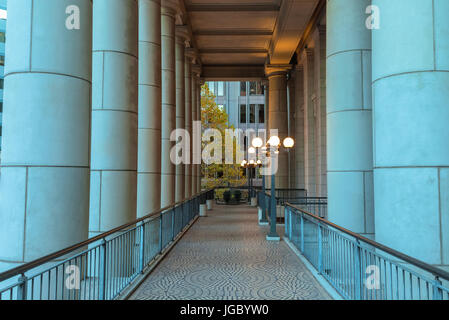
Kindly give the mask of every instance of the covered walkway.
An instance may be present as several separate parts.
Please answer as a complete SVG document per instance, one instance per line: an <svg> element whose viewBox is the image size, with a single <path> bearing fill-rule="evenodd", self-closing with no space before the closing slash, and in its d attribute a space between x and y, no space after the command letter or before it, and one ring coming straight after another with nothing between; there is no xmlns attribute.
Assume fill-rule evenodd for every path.
<svg viewBox="0 0 449 320"><path fill-rule="evenodd" d="M208 217L201 217L184 236L180 241L130 298L139 300L176 299L240 299L330 299L330 297L296 255L290 250L285 242L265 241L266 227L260 227L257 223L257 209L247 206L215 206L213 210L208 212Z"/></svg>

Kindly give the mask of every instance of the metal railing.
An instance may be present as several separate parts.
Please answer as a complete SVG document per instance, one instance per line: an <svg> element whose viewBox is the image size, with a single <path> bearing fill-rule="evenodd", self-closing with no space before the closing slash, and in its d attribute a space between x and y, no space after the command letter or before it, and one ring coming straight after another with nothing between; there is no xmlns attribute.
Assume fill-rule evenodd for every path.
<svg viewBox="0 0 449 320"><path fill-rule="evenodd" d="M285 203L285 235L293 244L345 299L368 300L449 300L449 273L366 238L336 225L293 204Z"/></svg>
<svg viewBox="0 0 449 320"><path fill-rule="evenodd" d="M321 217L327 219L327 197L308 197L303 195L308 193L303 189L294 189L290 192L286 192L286 189L276 189L276 201L277 205L283 206L287 203L296 205L302 209L308 212L312 213ZM262 210L269 210L266 212L270 212L270 201L268 200L270 197L270 192L263 193L261 190L257 194L257 198L259 206Z"/></svg>
<svg viewBox="0 0 449 320"><path fill-rule="evenodd" d="M67 248L7 271L0 274L0 300L111 300L115 298L149 265L156 259L199 213L199 205L206 202L213 190L206 190L195 196L171 206L159 210L146 216Z"/></svg>

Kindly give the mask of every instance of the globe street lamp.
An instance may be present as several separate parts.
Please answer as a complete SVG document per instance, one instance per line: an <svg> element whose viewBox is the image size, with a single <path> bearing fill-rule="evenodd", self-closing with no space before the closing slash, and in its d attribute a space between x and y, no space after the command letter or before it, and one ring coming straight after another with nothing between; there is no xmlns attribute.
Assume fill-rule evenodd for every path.
<svg viewBox="0 0 449 320"><path fill-rule="evenodd" d="M254 161L256 160L252 159L251 159L248 161L244 159L241 164L241 167L244 168L249 168L248 173L249 171L248 182L249 189L248 198L249 198L248 201L251 201L252 193L252 179L251 181L252 175L252 168L256 168L262 166L262 164L261 160ZM254 152L248 151L250 153L255 153L256 151L257 150L253 148L254 150Z"/></svg>
<svg viewBox="0 0 449 320"><path fill-rule="evenodd" d="M280 238L276 230L276 208L275 185L275 173L273 169L273 163L271 163L271 195L270 199L271 203L270 218L271 221L270 226L270 231L266 238L268 240L273 240L277 241L281 239ZM263 143L261 138L256 138L252 140L253 147L258 148L262 148L262 152L266 153L266 157L270 157L272 152L275 154L279 154L281 145L281 141L278 136L274 135L269 138L267 142L265 147L262 147ZM294 146L294 139L290 137L286 137L283 141L282 145L288 150Z"/></svg>

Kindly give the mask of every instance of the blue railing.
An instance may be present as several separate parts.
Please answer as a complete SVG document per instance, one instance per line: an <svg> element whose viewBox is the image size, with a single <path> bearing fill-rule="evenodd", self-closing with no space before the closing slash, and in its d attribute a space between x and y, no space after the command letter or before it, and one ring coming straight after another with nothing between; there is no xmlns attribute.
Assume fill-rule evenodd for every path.
<svg viewBox="0 0 449 320"><path fill-rule="evenodd" d="M276 204L284 207L286 203L293 204L306 211L323 218L327 219L327 197L313 197L303 196L308 193L303 189L293 189L289 192L284 191L287 189L276 189ZM270 196L270 192L265 192L259 191L257 194L257 199L259 206L262 210L266 210L268 215L270 211L271 202L269 200Z"/></svg>
<svg viewBox="0 0 449 320"><path fill-rule="evenodd" d="M134 279L153 263L199 213L199 203L205 203L207 198L213 196L213 190L208 190L172 206L162 209L129 223L70 247L7 271L0 274L0 300L110 300L114 299L127 288Z"/></svg>
<svg viewBox="0 0 449 320"><path fill-rule="evenodd" d="M336 225L293 204L285 203L285 235L289 240L333 287L346 299L363 300L449 300L449 273L368 239Z"/></svg>

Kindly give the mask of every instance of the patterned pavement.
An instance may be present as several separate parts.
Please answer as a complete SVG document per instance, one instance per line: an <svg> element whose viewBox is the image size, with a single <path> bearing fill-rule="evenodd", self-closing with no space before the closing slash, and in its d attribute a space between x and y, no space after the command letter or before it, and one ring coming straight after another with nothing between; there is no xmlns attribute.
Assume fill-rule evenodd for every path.
<svg viewBox="0 0 449 320"><path fill-rule="evenodd" d="M269 242L265 240L268 226L261 227L257 223L257 209L247 206L222 206L214 205L213 211L208 211L208 217L201 217L175 246L172 250L134 293L130 298L137 300L159 300L172 299L201 300L208 299L219 300L290 299L301 300L305 299L322 300L331 298L299 259L284 242Z"/></svg>

